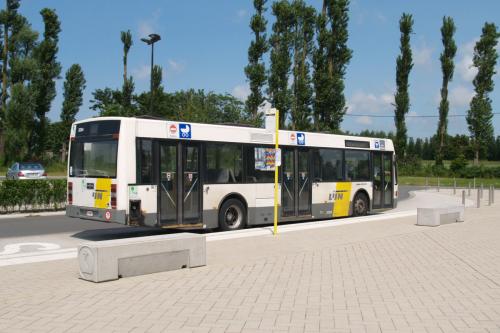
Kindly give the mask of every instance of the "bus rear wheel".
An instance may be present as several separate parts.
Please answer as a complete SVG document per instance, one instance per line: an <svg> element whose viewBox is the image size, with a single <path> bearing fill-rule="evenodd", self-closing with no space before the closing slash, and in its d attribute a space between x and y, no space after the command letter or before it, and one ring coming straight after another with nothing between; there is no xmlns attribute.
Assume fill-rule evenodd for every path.
<svg viewBox="0 0 500 333"><path fill-rule="evenodd" d="M221 207L219 211L219 226L221 230L227 231L241 229L246 226L246 208L240 200L236 199L229 199L224 202Z"/></svg>
<svg viewBox="0 0 500 333"><path fill-rule="evenodd" d="M367 196L363 193L357 193L355 197L353 203L353 216L363 216L367 214L369 205Z"/></svg>

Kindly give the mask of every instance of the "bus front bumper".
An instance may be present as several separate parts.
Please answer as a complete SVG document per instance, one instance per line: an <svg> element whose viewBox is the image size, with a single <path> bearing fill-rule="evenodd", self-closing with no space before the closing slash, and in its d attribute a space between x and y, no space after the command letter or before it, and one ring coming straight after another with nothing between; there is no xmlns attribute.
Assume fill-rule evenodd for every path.
<svg viewBox="0 0 500 333"><path fill-rule="evenodd" d="M126 224L126 210L106 209L80 206L70 205L66 205L66 216L104 222L111 222L123 224Z"/></svg>

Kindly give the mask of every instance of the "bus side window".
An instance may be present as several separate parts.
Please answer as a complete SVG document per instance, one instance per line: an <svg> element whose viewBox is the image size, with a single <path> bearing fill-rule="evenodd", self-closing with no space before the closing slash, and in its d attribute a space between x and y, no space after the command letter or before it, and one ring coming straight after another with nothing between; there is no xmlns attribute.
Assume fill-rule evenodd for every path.
<svg viewBox="0 0 500 333"><path fill-rule="evenodd" d="M345 163L347 179L345 180L352 181L370 181L369 163L370 159L369 157L370 155L368 151L347 150L345 153Z"/></svg>
<svg viewBox="0 0 500 333"><path fill-rule="evenodd" d="M340 181L343 179L342 172L342 166L343 152L338 149L325 148L315 149L313 158L314 164L315 176L314 180L317 182L331 182Z"/></svg>
<svg viewBox="0 0 500 333"><path fill-rule="evenodd" d="M256 155L262 157L264 151L272 148L263 146L259 147L249 146L245 147L246 161L246 168L247 172L246 181L248 183L274 183L274 170L266 170L262 160L258 160L256 164Z"/></svg>
<svg viewBox="0 0 500 333"><path fill-rule="evenodd" d="M153 147L152 140L146 139L142 139L138 141L138 157L137 155L138 163L138 176L137 183L142 184L151 184L153 181Z"/></svg>
<svg viewBox="0 0 500 333"><path fill-rule="evenodd" d="M241 183L242 181L242 170L243 166L242 151L242 146L238 144L222 144L208 143L206 146L206 152L205 183L214 184Z"/></svg>

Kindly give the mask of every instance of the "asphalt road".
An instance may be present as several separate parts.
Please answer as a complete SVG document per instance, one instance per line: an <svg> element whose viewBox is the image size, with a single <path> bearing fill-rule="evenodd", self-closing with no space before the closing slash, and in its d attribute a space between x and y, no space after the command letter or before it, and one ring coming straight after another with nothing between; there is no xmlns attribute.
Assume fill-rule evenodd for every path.
<svg viewBox="0 0 500 333"><path fill-rule="evenodd" d="M0 239L11 238L31 237L58 234L71 234L72 238L88 240L99 240L142 236L175 232L167 229L156 229L145 227L130 227L114 223L106 223L67 217L62 214L57 216L35 216L23 218L6 218L0 219ZM399 200L401 201L409 198L409 192L420 187L401 186Z"/></svg>
<svg viewBox="0 0 500 333"><path fill-rule="evenodd" d="M399 201L405 200L409 198L409 192L412 191L422 189L426 188L425 187L419 186L399 186Z"/></svg>

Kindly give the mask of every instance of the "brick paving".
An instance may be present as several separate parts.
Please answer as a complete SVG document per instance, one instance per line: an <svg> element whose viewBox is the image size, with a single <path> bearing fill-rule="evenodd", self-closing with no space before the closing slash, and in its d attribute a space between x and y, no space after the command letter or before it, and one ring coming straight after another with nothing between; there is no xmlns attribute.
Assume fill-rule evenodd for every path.
<svg viewBox="0 0 500 333"><path fill-rule="evenodd" d="M146 275L97 284L78 279L76 260L65 260L0 268L0 332L500 332L500 204L466 209L466 222L432 228L415 226L416 217L362 223L282 234L278 236L235 239L207 243L208 267Z"/></svg>

